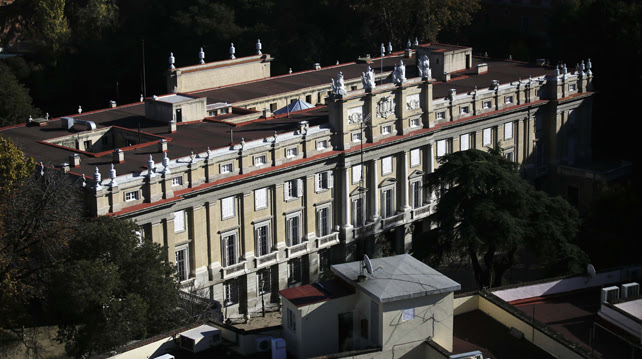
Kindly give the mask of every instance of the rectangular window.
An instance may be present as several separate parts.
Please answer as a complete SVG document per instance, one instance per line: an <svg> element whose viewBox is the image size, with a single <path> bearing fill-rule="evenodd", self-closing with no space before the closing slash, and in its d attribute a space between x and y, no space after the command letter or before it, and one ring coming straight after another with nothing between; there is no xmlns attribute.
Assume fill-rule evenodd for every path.
<svg viewBox="0 0 642 359"><path fill-rule="evenodd" d="M470 136L469 134L465 134L460 136L460 150L463 151L470 149L470 144L469 139L470 141Z"/></svg>
<svg viewBox="0 0 642 359"><path fill-rule="evenodd" d="M419 180L411 183L412 188L412 204L413 208L419 208L423 206L423 191L422 182L423 181Z"/></svg>
<svg viewBox="0 0 642 359"><path fill-rule="evenodd" d="M298 154L298 149L297 147L294 147L286 149L286 157L289 158L296 157Z"/></svg>
<svg viewBox="0 0 642 359"><path fill-rule="evenodd" d="M381 200L382 209L381 214L383 218L387 218L393 215L395 211L394 200L394 192L392 188L388 189L382 191L382 202Z"/></svg>
<svg viewBox="0 0 642 359"><path fill-rule="evenodd" d="M353 226L356 228L361 227L365 222L365 199L360 197L361 198L356 198L352 200L352 207L353 213L352 211Z"/></svg>
<svg viewBox="0 0 642 359"><path fill-rule="evenodd" d="M296 318L293 312L290 308L287 308L287 325L288 329L292 331L292 332L296 332Z"/></svg>
<svg viewBox="0 0 642 359"><path fill-rule="evenodd" d="M569 87L569 91L576 91L576 84L570 84Z"/></svg>
<svg viewBox="0 0 642 359"><path fill-rule="evenodd" d="M331 264L330 251L328 250L323 250L318 252L319 258L319 273L324 273L329 271L330 265Z"/></svg>
<svg viewBox="0 0 642 359"><path fill-rule="evenodd" d="M420 119L416 118L415 119L411 119L410 122L410 127L414 128L416 127L420 127Z"/></svg>
<svg viewBox="0 0 642 359"><path fill-rule="evenodd" d="M221 201L222 215L222 219L227 219L235 216L235 198L236 197L232 196L231 197L223 198Z"/></svg>
<svg viewBox="0 0 642 359"><path fill-rule="evenodd" d="M361 142L362 140L362 133L360 132L355 132L357 133L352 133L352 142Z"/></svg>
<svg viewBox="0 0 642 359"><path fill-rule="evenodd" d="M233 165L232 163L229 163L225 164L221 164L220 167L220 173L222 174L227 173L231 173L233 170ZM256 164L256 157L255 159L255 166Z"/></svg>
<svg viewBox="0 0 642 359"><path fill-rule="evenodd" d="M296 258L288 262L288 281L290 285L297 283L300 283L302 280L302 263L300 258Z"/></svg>
<svg viewBox="0 0 642 359"><path fill-rule="evenodd" d="M437 156L439 157L443 156L447 154L447 140L439 140L441 141L437 141Z"/></svg>
<svg viewBox="0 0 642 359"><path fill-rule="evenodd" d="M362 174L362 166L360 165L354 165L356 166L352 166L352 183L358 183L360 180L361 182Z"/></svg>
<svg viewBox="0 0 642 359"><path fill-rule="evenodd" d="M223 257L222 259L223 267L231 266L238 262L237 239L237 234L234 232L228 233L222 235L222 246L223 250L222 253Z"/></svg>
<svg viewBox="0 0 642 359"><path fill-rule="evenodd" d="M139 191L137 190L133 191L127 192L125 194L125 201L127 202L137 200L139 199Z"/></svg>
<svg viewBox="0 0 642 359"><path fill-rule="evenodd" d="M289 200L301 197L303 196L303 181L300 179L293 180L287 181L284 183L284 196L285 200Z"/></svg>
<svg viewBox="0 0 642 359"><path fill-rule="evenodd" d="M492 106L492 102L490 101L483 101L483 109L490 109Z"/></svg>
<svg viewBox="0 0 642 359"><path fill-rule="evenodd" d="M324 208L317 209L317 237L323 237L329 235L331 232L330 209L329 206Z"/></svg>
<svg viewBox="0 0 642 359"><path fill-rule="evenodd" d="M186 230L185 225L185 219L186 215L184 210L174 212L174 225L175 233L182 232Z"/></svg>
<svg viewBox="0 0 642 359"><path fill-rule="evenodd" d="M504 140L508 140L512 138L513 136L513 123L511 122L509 122L504 124Z"/></svg>
<svg viewBox="0 0 642 359"><path fill-rule="evenodd" d="M483 129L483 144L484 146L488 146L492 145L492 128L485 128L487 129Z"/></svg>
<svg viewBox="0 0 642 359"><path fill-rule="evenodd" d="M506 96L505 99L505 104L509 104L513 103L513 96Z"/></svg>
<svg viewBox="0 0 642 359"><path fill-rule="evenodd" d="M568 113L568 120L569 125L575 125L576 119L576 111L574 110L569 110Z"/></svg>
<svg viewBox="0 0 642 359"><path fill-rule="evenodd" d="M270 111L273 112L277 110L277 103L270 103Z"/></svg>
<svg viewBox="0 0 642 359"><path fill-rule="evenodd" d="M182 186L183 184L183 178L181 175L180 177L176 177L172 178L172 186Z"/></svg>
<svg viewBox="0 0 642 359"><path fill-rule="evenodd" d="M301 219L300 214L297 214L286 218L286 230L287 240L288 246L293 246L301 243Z"/></svg>
<svg viewBox="0 0 642 359"><path fill-rule="evenodd" d="M392 126L390 125L384 125L386 126L381 126L381 134L384 135L390 134L392 130Z"/></svg>
<svg viewBox="0 0 642 359"><path fill-rule="evenodd" d="M469 114L470 110L469 112L469 106L461 106L460 109L460 114Z"/></svg>
<svg viewBox="0 0 642 359"><path fill-rule="evenodd" d="M437 120L445 119L445 111L440 111L442 112L437 112L436 115Z"/></svg>
<svg viewBox="0 0 642 359"><path fill-rule="evenodd" d="M227 306L232 305L238 303L238 297L239 292L238 287L238 282L235 280L231 280L224 283L224 305Z"/></svg>
<svg viewBox="0 0 642 359"><path fill-rule="evenodd" d="M254 191L255 206L255 210L259 210L262 209L267 208L267 188L262 188Z"/></svg>
<svg viewBox="0 0 642 359"><path fill-rule="evenodd" d="M418 166L421 164L421 152L419 148L415 148L417 149L412 149L410 152L410 165L411 167Z"/></svg>
<svg viewBox="0 0 642 359"><path fill-rule="evenodd" d="M322 172L315 174L315 192L319 193L318 192L332 188L333 188L333 176L332 171L324 171L326 172Z"/></svg>
<svg viewBox="0 0 642 359"><path fill-rule="evenodd" d="M392 173L392 158L390 155L389 157L385 157L381 159L382 169L382 175L384 175Z"/></svg>
<svg viewBox="0 0 642 359"><path fill-rule="evenodd" d="M175 251L175 256L177 272L177 278L179 282L187 280L189 275L189 265L188 246L183 248Z"/></svg>
<svg viewBox="0 0 642 359"><path fill-rule="evenodd" d="M320 140L316 142L316 149L318 150L322 150L328 148L328 141L326 140Z"/></svg>
<svg viewBox="0 0 642 359"><path fill-rule="evenodd" d="M512 151L508 151L504 153L504 157L509 160L509 161L514 162L514 152Z"/></svg>
<svg viewBox="0 0 642 359"><path fill-rule="evenodd" d="M259 271L258 270L257 279L258 291L259 295L264 294L270 293L271 291L271 273L270 268L266 268Z"/></svg>
<svg viewBox="0 0 642 359"><path fill-rule="evenodd" d="M257 256L262 256L270 253L270 239L269 222L264 224L260 225L255 228L256 247Z"/></svg>
<svg viewBox="0 0 642 359"><path fill-rule="evenodd" d="M253 159L254 165L255 166L259 166L264 165L267 163L267 159L266 155L257 155L259 156L254 156L254 161Z"/></svg>

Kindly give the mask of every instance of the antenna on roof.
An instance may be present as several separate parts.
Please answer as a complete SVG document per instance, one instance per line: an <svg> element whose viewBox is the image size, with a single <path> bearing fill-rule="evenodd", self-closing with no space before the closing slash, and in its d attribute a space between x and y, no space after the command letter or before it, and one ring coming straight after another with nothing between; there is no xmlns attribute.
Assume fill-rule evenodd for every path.
<svg viewBox="0 0 642 359"><path fill-rule="evenodd" d="M360 273L357 279L358 282L362 282L367 280L369 278L364 274L364 269L370 275L372 275L373 271L372 263L371 262L369 258L365 253L363 259L362 264L360 267Z"/></svg>

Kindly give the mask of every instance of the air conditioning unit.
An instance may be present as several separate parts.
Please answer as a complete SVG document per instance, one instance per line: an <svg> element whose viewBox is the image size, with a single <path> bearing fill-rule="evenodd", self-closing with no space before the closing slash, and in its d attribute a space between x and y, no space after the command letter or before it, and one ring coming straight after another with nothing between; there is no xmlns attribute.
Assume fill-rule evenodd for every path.
<svg viewBox="0 0 642 359"><path fill-rule="evenodd" d="M622 294L622 298L626 298L638 296L639 294L639 285L636 281L631 283L624 284L621 286Z"/></svg>
<svg viewBox="0 0 642 359"><path fill-rule="evenodd" d="M264 336L260 337L256 337L256 352L266 352L270 351L271 347L271 343L272 337L270 336Z"/></svg>
<svg viewBox="0 0 642 359"><path fill-rule="evenodd" d="M181 348L194 353L198 353L221 344L222 339L220 330L208 325L202 325L198 327L181 333L180 332L179 345Z"/></svg>
<svg viewBox="0 0 642 359"><path fill-rule="evenodd" d="M287 356L286 351L286 342L284 339L280 338L276 338L271 340L272 359L286 359Z"/></svg>
<svg viewBox="0 0 642 359"><path fill-rule="evenodd" d="M612 287L607 287L602 289L602 299L601 297L602 302L610 302L616 299L619 299L619 287L615 286L610 286Z"/></svg>

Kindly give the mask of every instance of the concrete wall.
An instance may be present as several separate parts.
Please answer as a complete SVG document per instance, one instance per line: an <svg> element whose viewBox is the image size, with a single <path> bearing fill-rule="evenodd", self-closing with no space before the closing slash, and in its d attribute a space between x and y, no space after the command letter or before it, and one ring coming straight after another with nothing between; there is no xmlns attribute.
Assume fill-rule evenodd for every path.
<svg viewBox="0 0 642 359"><path fill-rule="evenodd" d="M636 318L631 315L628 315L620 309L613 305L609 303L603 303L598 314L602 318L616 325L627 332L639 339L639 344L642 344L642 321Z"/></svg>

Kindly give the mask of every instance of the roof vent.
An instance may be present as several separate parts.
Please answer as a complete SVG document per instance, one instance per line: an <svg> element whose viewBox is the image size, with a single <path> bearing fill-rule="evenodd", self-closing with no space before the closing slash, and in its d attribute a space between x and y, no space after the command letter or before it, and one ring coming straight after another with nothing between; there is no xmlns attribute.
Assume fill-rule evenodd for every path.
<svg viewBox="0 0 642 359"><path fill-rule="evenodd" d="M124 153L120 148L119 150L118 148L113 151L113 163L120 163L124 162Z"/></svg>
<svg viewBox="0 0 642 359"><path fill-rule="evenodd" d="M314 70L320 70L321 68L321 67L320 63L314 63L313 66Z"/></svg>
<svg viewBox="0 0 642 359"><path fill-rule="evenodd" d="M88 131L89 130L95 130L96 128L96 124L92 121L80 120L69 117L65 117L61 118L61 127L64 129L69 130L74 127L75 124L82 124L86 126Z"/></svg>
<svg viewBox="0 0 642 359"><path fill-rule="evenodd" d="M76 153L69 155L69 162L71 165L71 167L79 167L81 162L80 155Z"/></svg>

